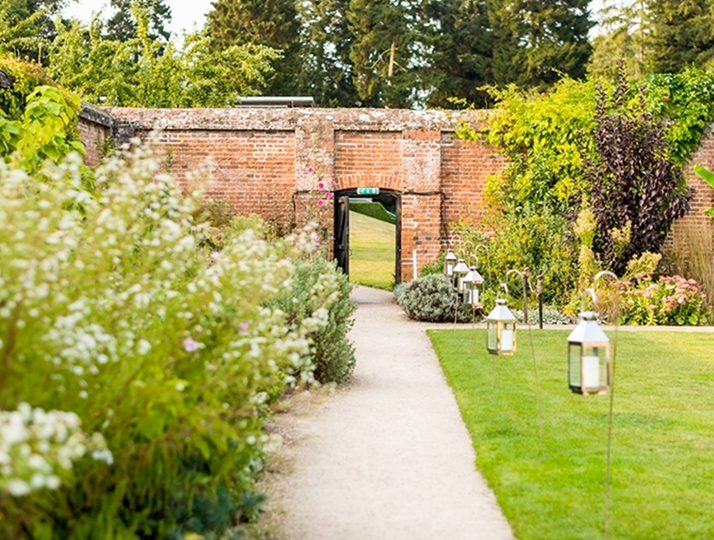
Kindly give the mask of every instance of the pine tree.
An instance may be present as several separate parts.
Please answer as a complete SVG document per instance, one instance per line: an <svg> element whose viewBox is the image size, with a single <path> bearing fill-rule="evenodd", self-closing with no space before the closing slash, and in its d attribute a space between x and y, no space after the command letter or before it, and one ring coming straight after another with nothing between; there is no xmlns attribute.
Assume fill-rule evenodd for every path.
<svg viewBox="0 0 714 540"><path fill-rule="evenodd" d="M514 83L524 87L539 87L551 85L564 74L577 78L582 77L592 50L587 34L594 24L588 8L590 0L491 0L489 15L494 35L493 58L493 79L498 84Z"/></svg>
<svg viewBox="0 0 714 540"><path fill-rule="evenodd" d="M296 94L314 97L316 104L323 107L354 106L358 99L357 92L352 77L352 66L349 56L352 38L348 28L347 17L348 0L305 0L297 5L298 15L301 25L299 40L299 55L301 60L296 81Z"/></svg>
<svg viewBox="0 0 714 540"><path fill-rule="evenodd" d="M63 8L68 0L5 0L0 2L0 49L11 50L17 57L26 58L40 62L44 61L43 52L57 35L54 26L53 19Z"/></svg>
<svg viewBox="0 0 714 540"><path fill-rule="evenodd" d="M488 94L481 89L484 85L492 83L492 53L493 43L488 20L487 6L482 0L434 0L427 5L427 14L430 19L429 27L433 29L431 45L433 51L427 77L434 89L429 95L428 105L440 107L451 107L455 105L451 99L465 100L469 104L481 107L488 107Z"/></svg>
<svg viewBox="0 0 714 540"><path fill-rule="evenodd" d="M353 78L362 106L410 107L418 103L425 93L425 85L422 73L423 68L428 65L427 45L424 35L422 2L418 0L350 0L348 14L349 28L354 40L350 49L350 58L353 64Z"/></svg>
<svg viewBox="0 0 714 540"><path fill-rule="evenodd" d="M657 73L675 73L691 65L702 66L714 56L714 15L711 2L707 0L648 0L647 5L651 31L648 42L648 54L652 70Z"/></svg>
<svg viewBox="0 0 714 540"><path fill-rule="evenodd" d="M300 70L301 61L299 43L300 25L294 0L216 0L213 4L213 9L207 15L207 28L214 50L219 51L234 45L261 45L282 51L282 58L274 63L275 73L266 90L267 95L291 95L295 93L297 76Z"/></svg>

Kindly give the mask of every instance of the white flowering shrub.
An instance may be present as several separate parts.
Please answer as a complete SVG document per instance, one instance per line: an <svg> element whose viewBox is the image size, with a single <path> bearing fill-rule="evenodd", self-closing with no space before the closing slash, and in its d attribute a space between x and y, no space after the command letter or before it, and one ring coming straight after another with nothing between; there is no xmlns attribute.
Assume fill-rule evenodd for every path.
<svg viewBox="0 0 714 540"><path fill-rule="evenodd" d="M81 161L72 155L58 165L47 164L40 175L33 176L0 162L0 390L3 427L0 432L0 538L180 538L185 533L222 532L254 511L254 478L261 465L262 447L269 441L261 429L267 400L296 379L312 380L313 361L310 336L327 324L338 286L330 277L310 291L310 311L289 320L273 300L290 287L295 259L314 249L314 232L306 231L290 239L267 241L259 231L251 228L224 236L220 252L203 235L209 224L202 219L200 193L184 193L144 150L135 148L125 158L115 157L96 171L96 191L91 194L82 189ZM68 434L37 433L17 447L18 414L33 415L25 430L39 428L42 414L64 424ZM62 455L72 443L76 452ZM21 402L37 407L31 412Z"/></svg>
<svg viewBox="0 0 714 540"><path fill-rule="evenodd" d="M74 412L56 411L45 412L42 408L32 408L28 403L20 403L16 411L0 411L0 489L13 496L22 496L43 488L57 489L73 467L73 463L89 452L92 458L111 464L113 460L111 452L107 449L103 436L96 431L91 437L82 431L79 417Z"/></svg>

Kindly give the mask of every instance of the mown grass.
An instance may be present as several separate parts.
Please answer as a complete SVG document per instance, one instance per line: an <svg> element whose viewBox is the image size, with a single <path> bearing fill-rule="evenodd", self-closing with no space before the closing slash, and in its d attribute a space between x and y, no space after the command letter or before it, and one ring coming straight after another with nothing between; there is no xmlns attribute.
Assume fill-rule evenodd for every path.
<svg viewBox="0 0 714 540"><path fill-rule="evenodd" d="M531 331L538 369L542 416L542 444L529 333L527 329L519 329L519 351L513 358L489 356L485 351L485 330L435 330L429 332L449 383L452 387L477 453L477 465L487 479L519 540L587 540L603 538L605 467L609 396L585 397L571 393L567 386L566 331ZM711 355L714 333L620 332L618 337L613 432L611 492L609 538L613 540L714 539L714 359Z"/></svg>
<svg viewBox="0 0 714 540"><path fill-rule="evenodd" d="M350 281L360 284L387 290L392 290L394 284L395 262L395 226L380 220L354 212L350 212L350 265L349 269Z"/></svg>

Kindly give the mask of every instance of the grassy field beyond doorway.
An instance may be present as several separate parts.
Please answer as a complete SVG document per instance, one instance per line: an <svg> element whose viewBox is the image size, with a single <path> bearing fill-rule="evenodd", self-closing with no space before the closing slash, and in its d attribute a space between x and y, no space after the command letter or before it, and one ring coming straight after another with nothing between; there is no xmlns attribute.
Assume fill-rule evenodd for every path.
<svg viewBox="0 0 714 540"><path fill-rule="evenodd" d="M350 212L349 220L350 236L350 281L367 286L388 290L392 290L395 278L395 258L396 254L395 237L395 225L364 215L354 212Z"/></svg>
<svg viewBox="0 0 714 540"><path fill-rule="evenodd" d="M452 386L477 455L477 465L486 478L519 540L600 540L604 538L604 488L609 396L585 397L571 393L567 385L566 345L567 331L532 331L540 384L542 427L539 421L529 330L519 330L519 351L511 358L490 356L485 349L485 329L430 331L448 383ZM609 540L669 540L714 538L714 359L711 354L713 333L619 331L614 409Z"/></svg>

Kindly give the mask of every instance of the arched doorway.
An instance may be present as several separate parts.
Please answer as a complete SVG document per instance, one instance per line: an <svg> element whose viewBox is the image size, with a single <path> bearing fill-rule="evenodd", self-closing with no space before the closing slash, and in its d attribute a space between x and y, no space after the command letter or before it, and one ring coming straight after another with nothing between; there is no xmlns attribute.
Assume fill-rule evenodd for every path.
<svg viewBox="0 0 714 540"><path fill-rule="evenodd" d="M394 275L395 284L401 283L401 193L395 190L375 188L353 188L335 192L334 207L334 256L340 268L348 275L350 274L350 199L355 203L359 201L369 201L382 204L387 210L393 212L395 217L394 248L395 252Z"/></svg>

